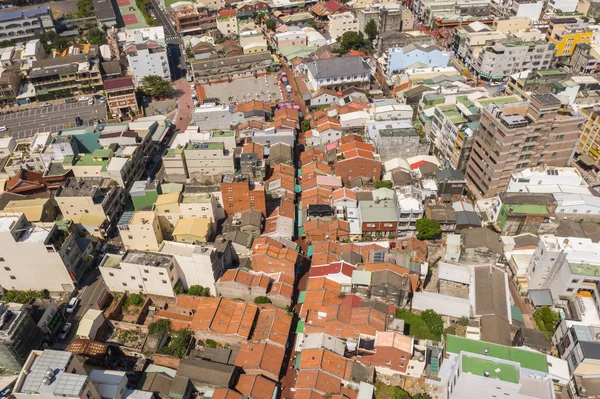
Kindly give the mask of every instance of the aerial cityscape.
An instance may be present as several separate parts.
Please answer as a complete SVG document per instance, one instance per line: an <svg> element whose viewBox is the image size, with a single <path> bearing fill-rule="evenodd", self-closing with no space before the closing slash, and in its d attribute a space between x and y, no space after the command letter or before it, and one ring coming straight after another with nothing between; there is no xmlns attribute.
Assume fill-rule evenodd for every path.
<svg viewBox="0 0 600 399"><path fill-rule="evenodd" d="M600 0L0 0L0 399L600 399Z"/></svg>

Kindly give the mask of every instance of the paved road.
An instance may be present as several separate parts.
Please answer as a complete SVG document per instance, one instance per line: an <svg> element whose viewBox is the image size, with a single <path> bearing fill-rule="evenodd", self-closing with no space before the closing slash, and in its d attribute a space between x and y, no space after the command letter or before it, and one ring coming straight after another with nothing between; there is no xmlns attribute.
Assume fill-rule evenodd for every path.
<svg viewBox="0 0 600 399"><path fill-rule="evenodd" d="M182 37L175 29L167 15L160 9L160 2L157 0L151 0L154 14L159 23L164 27L165 33L165 38L168 48L169 62L171 70L173 76L173 80L177 80L186 75L186 59L185 50Z"/></svg>
<svg viewBox="0 0 600 399"><path fill-rule="evenodd" d="M190 124L192 120L191 114L192 114L194 107L193 101L191 97L194 91L191 87L191 83L186 81L185 79L180 79L174 83L177 91L181 92L177 99L178 104L178 108L175 120L176 129L180 130L185 131Z"/></svg>
<svg viewBox="0 0 600 399"><path fill-rule="evenodd" d="M83 120L84 125L92 125L95 119L106 119L106 105L103 103L97 103L89 106L87 102L82 101L77 103L53 105L49 107L33 109L2 115L0 117L0 126L5 126L8 130L0 134L10 136L16 139L28 138L39 132L57 132L68 125L75 126L75 117L80 116Z"/></svg>

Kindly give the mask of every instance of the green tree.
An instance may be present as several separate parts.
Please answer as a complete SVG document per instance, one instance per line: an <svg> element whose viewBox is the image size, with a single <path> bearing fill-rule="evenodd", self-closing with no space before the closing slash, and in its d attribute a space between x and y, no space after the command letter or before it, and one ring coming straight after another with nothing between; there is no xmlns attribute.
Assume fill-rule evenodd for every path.
<svg viewBox="0 0 600 399"><path fill-rule="evenodd" d="M314 29L317 29L317 25L315 21L316 20L310 20L308 23L308 25Z"/></svg>
<svg viewBox="0 0 600 399"><path fill-rule="evenodd" d="M204 342L204 346L207 347L212 348L216 348L221 346L217 341L210 339L206 339Z"/></svg>
<svg viewBox="0 0 600 399"><path fill-rule="evenodd" d="M210 296L210 288L208 287L204 287L200 285L194 285L190 286L187 293L188 295L206 297Z"/></svg>
<svg viewBox="0 0 600 399"><path fill-rule="evenodd" d="M60 52L64 51L74 43L77 42L70 38L61 37L54 31L46 31L39 36L40 41L41 41L45 51L48 53L53 49L55 49Z"/></svg>
<svg viewBox="0 0 600 399"><path fill-rule="evenodd" d="M421 317L425 323L425 324L433 334L440 335L443 333L444 327L443 321L440 315L431 309L427 309L421 313Z"/></svg>
<svg viewBox="0 0 600 399"><path fill-rule="evenodd" d="M393 185L392 181L386 180L383 180L379 181L375 181L374 183L374 187L377 189L382 188L386 188L390 189L394 186Z"/></svg>
<svg viewBox="0 0 600 399"><path fill-rule="evenodd" d="M4 298L3 298L5 302L13 302L23 304L27 303L36 298L47 298L48 296L47 292L37 291L32 290L24 291L10 290L5 293Z"/></svg>
<svg viewBox="0 0 600 399"><path fill-rule="evenodd" d="M301 124L301 127L302 131L307 131L311 129L311 125L310 120L303 120Z"/></svg>
<svg viewBox="0 0 600 399"><path fill-rule="evenodd" d="M93 27L87 32L85 37L89 44L96 45L102 45L107 43L107 37L105 31L97 27Z"/></svg>
<svg viewBox="0 0 600 399"><path fill-rule="evenodd" d="M148 331L150 335L161 334L166 333L170 331L171 321L168 319L160 319L148 325Z"/></svg>
<svg viewBox="0 0 600 399"><path fill-rule="evenodd" d="M77 18L84 18L91 17L95 15L92 0L78 0L77 3L77 12L76 14Z"/></svg>
<svg viewBox="0 0 600 399"><path fill-rule="evenodd" d="M150 75L143 78L141 84L141 89L144 94L150 96L162 96L169 95L172 90L172 86L169 80L156 75Z"/></svg>
<svg viewBox="0 0 600 399"><path fill-rule="evenodd" d="M469 317L465 316L463 316L459 319L458 324L464 327L466 327L468 325L469 321Z"/></svg>
<svg viewBox="0 0 600 399"><path fill-rule="evenodd" d="M433 219L422 218L417 221L415 225L417 230L417 238L420 240L428 240L436 238L441 235L441 229L440 225L438 221Z"/></svg>
<svg viewBox="0 0 600 399"><path fill-rule="evenodd" d="M378 35L378 31L376 22L374 19L370 19L365 26L364 31L367 36L369 40L373 41L376 37Z"/></svg>
<svg viewBox="0 0 600 399"><path fill-rule="evenodd" d="M267 19L269 20L265 21L265 25L267 28L268 29L272 31L275 31L276 27L276 21L272 19Z"/></svg>
<svg viewBox="0 0 600 399"><path fill-rule="evenodd" d="M337 38L337 40L340 44L338 52L344 54L352 50L360 50L362 49L367 50L370 44L371 43L360 36L358 32L348 31L343 34L342 36Z"/></svg>
<svg viewBox="0 0 600 399"><path fill-rule="evenodd" d="M560 322L560 315L549 307L545 306L538 309L535 313L535 318L538 325L541 329L547 331L549 336L552 336Z"/></svg>
<svg viewBox="0 0 600 399"><path fill-rule="evenodd" d="M159 353L167 355L174 356L181 358L185 357L187 353L188 348L192 335L190 330L185 329L177 332L171 339L168 345L162 348Z"/></svg>
<svg viewBox="0 0 600 399"><path fill-rule="evenodd" d="M268 297L264 296L259 296L254 299L254 303L259 304L267 304L271 303L271 301Z"/></svg>
<svg viewBox="0 0 600 399"><path fill-rule="evenodd" d="M126 307L130 306L134 306L141 307L144 303L144 299L141 295L133 293L134 294L128 294L127 298L126 298L124 306Z"/></svg>
<svg viewBox="0 0 600 399"><path fill-rule="evenodd" d="M260 12L255 15L255 24L260 25L263 21L265 17L267 14L264 12Z"/></svg>

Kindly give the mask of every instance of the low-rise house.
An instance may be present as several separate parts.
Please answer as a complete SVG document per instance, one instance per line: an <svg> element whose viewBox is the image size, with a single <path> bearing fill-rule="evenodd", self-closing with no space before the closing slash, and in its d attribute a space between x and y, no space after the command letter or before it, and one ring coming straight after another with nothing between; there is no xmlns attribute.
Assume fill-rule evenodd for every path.
<svg viewBox="0 0 600 399"><path fill-rule="evenodd" d="M416 351L414 338L396 332L388 331L389 332L378 331L374 337L362 336L360 342L358 349L361 355L359 361L363 364L375 367L376 371L384 375L388 375L399 374L416 377L420 377L426 364L424 355L426 351L423 349Z"/></svg>
<svg viewBox="0 0 600 399"><path fill-rule="evenodd" d="M359 200L359 211L362 224L361 228L363 233L372 234L395 234L398 229L399 213L399 205L397 200L395 191L385 188L381 188L365 194L367 195ZM371 197L367 197L368 193Z"/></svg>
<svg viewBox="0 0 600 399"><path fill-rule="evenodd" d="M247 374L254 375L263 375L276 381L278 380L282 371L282 367L285 353L285 348L265 342L261 343L252 343L248 342L242 344L236 358L235 365L242 368Z"/></svg>
<svg viewBox="0 0 600 399"><path fill-rule="evenodd" d="M259 238L254 241L253 247L252 258L253 271L270 274L275 273L282 273L294 278L296 271L296 267L299 261L299 254L296 250L286 247L281 243L270 238Z"/></svg>
<svg viewBox="0 0 600 399"><path fill-rule="evenodd" d="M341 177L345 183L353 179L360 178L367 180L379 181L381 178L381 159L374 151L373 145L364 142L360 139L355 137L354 140L341 144L338 148L335 163L336 174Z"/></svg>
<svg viewBox="0 0 600 399"><path fill-rule="evenodd" d="M271 278L264 274L255 274L239 269L232 269L226 271L219 279L216 284L217 295L227 298L240 298L250 302L259 296L267 296L267 291L271 283Z"/></svg>
<svg viewBox="0 0 600 399"><path fill-rule="evenodd" d="M316 91L325 88L336 90L349 87L369 88L371 76L371 70L361 56L352 56L350 57L340 57L324 59L318 59L307 64L309 84Z"/></svg>
<svg viewBox="0 0 600 399"><path fill-rule="evenodd" d="M216 59L214 60L199 60L192 63L192 71L196 81L202 84L210 82L215 82L227 79L235 79L265 74L273 62L271 54L267 52L258 52L260 53L247 54Z"/></svg>
<svg viewBox="0 0 600 399"><path fill-rule="evenodd" d="M202 244L211 241L213 228L210 219L197 217L198 218L182 218L178 220L172 233L173 238L176 242L198 244Z"/></svg>

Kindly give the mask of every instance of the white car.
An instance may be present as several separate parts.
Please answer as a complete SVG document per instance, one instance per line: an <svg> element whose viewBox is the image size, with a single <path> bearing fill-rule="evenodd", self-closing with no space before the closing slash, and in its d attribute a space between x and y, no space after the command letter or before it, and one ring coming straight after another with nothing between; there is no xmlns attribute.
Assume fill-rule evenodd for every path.
<svg viewBox="0 0 600 399"><path fill-rule="evenodd" d="M69 302L66 309L66 313L74 313L75 310L79 303L79 299L75 297L76 298L72 298Z"/></svg>
<svg viewBox="0 0 600 399"><path fill-rule="evenodd" d="M196 88L195 84L191 84L190 87L191 89L195 90Z"/></svg>
<svg viewBox="0 0 600 399"><path fill-rule="evenodd" d="M83 101L89 101L90 99L90 98L86 96L81 96L83 97L80 97L78 101L82 102Z"/></svg>
<svg viewBox="0 0 600 399"><path fill-rule="evenodd" d="M94 100L93 99L89 99L88 101L88 105L93 105L94 104Z"/></svg>
<svg viewBox="0 0 600 399"><path fill-rule="evenodd" d="M6 131L9 129L5 126L0 126L0 132Z"/></svg>
<svg viewBox="0 0 600 399"><path fill-rule="evenodd" d="M43 103L39 106L42 108L44 108L52 106L52 104L47 102Z"/></svg>
<svg viewBox="0 0 600 399"><path fill-rule="evenodd" d="M188 75L186 78L186 79L188 82L192 82L194 79L192 75Z"/></svg>
<svg viewBox="0 0 600 399"><path fill-rule="evenodd" d="M66 339L66 338L71 327L72 326L71 323L68 323L64 324L59 334L59 339L63 340Z"/></svg>

